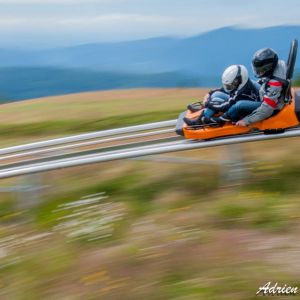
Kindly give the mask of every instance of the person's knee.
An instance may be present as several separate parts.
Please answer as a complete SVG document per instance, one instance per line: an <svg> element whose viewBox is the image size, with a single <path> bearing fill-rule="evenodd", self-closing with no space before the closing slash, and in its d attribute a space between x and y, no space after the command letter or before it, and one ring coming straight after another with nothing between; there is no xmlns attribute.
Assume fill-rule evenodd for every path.
<svg viewBox="0 0 300 300"><path fill-rule="evenodd" d="M222 104L223 103L227 101L222 98L218 97L213 97L211 101L214 103L217 103Z"/></svg>
<svg viewBox="0 0 300 300"><path fill-rule="evenodd" d="M240 111L241 107L240 109L240 105L241 104L237 103L235 104L229 108L229 109L226 114L227 114L228 117L233 121L237 121L239 118Z"/></svg>
<svg viewBox="0 0 300 300"><path fill-rule="evenodd" d="M215 101L216 98L221 99L224 101L225 100L226 102L229 98L229 95L225 93L220 91L218 91L214 92L211 96L211 99L214 99Z"/></svg>

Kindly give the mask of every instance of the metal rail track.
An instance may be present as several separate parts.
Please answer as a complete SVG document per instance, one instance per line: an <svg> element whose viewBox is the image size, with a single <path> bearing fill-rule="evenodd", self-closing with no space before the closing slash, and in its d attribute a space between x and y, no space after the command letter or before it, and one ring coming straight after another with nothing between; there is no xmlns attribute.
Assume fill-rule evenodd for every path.
<svg viewBox="0 0 300 300"><path fill-rule="evenodd" d="M65 149L77 147L86 145L79 145L75 143L107 137L110 137L118 135L118 139L115 138L115 140L120 140L128 138L128 136L121 136L124 134L135 133L144 131L155 130L170 127L174 127L176 123L176 120L170 120L166 121L146 124L115 129L108 130L104 130L90 133L83 134L66 137L49 140L37 142L0 149L0 155L4 155L38 149L62 145L72 144L67 147L65 145ZM112 141L112 138L108 138L105 142Z"/></svg>
<svg viewBox="0 0 300 300"><path fill-rule="evenodd" d="M128 144L120 149L114 149L110 147L103 151L98 153L88 154L79 152L70 157L52 157L39 161L21 162L19 166L13 165L6 165L0 171L0 178L6 178L28 174L79 166L122 159L126 159L138 157L172 152L189 150L235 144L286 138L291 138L300 136L300 129L295 129L279 134L266 135L262 134L251 134L242 136L238 136L208 141L198 141L178 140L170 142L157 142L151 145L140 145L136 143L131 143L128 148ZM4 153L6 154L48 147L56 145L60 145L67 143L77 142L82 140L108 136L108 132L113 132L114 135L123 134L130 132L140 131L163 128L164 127L173 126L174 120L170 121L148 124L117 129L112 131L107 131L65 138L13 147L0 150L0 155Z"/></svg>
<svg viewBox="0 0 300 300"><path fill-rule="evenodd" d="M27 144L0 149L0 169L6 168L11 165L19 165L42 161L49 161L55 159L71 157L77 154L84 155L103 152L103 151L119 149L136 146L156 143L159 141L169 141L177 138L174 131L174 125L176 120L159 122L121 128L117 129L107 130L61 138Z"/></svg>

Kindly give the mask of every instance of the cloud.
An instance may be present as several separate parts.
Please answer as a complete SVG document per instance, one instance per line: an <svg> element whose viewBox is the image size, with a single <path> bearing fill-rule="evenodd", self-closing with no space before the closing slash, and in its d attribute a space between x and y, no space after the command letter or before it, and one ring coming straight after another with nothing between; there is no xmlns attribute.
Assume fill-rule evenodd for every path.
<svg viewBox="0 0 300 300"><path fill-rule="evenodd" d="M246 18L243 16L237 16L234 18L229 18L226 16L219 16L217 20L213 19L209 16L194 17L182 16L178 17L162 15L130 14L119 13L81 16L72 15L68 16L64 15L42 15L33 17L31 16L15 16L9 17L0 15L0 32L6 31L15 32L25 32L33 34L40 32L50 33L52 30L53 34L60 35L73 32L78 34L87 33L91 34L96 32L98 36L112 37L112 40L122 38L124 33L129 38L143 37L143 32L146 36L163 35L187 35L196 34L205 31L224 26L237 25L242 25L246 26L252 23L259 27L260 23L255 20L256 16L249 16Z"/></svg>
<svg viewBox="0 0 300 300"><path fill-rule="evenodd" d="M165 16L153 15L131 14L127 14L113 13L115 14L97 15L99 16L86 17L66 18L58 21L60 23L65 25L76 26L93 25L97 24L101 25L106 24L113 24L117 27L126 24L149 24L147 25L156 24L167 24L174 23L179 20L173 17Z"/></svg>
<svg viewBox="0 0 300 300"><path fill-rule="evenodd" d="M272 7L272 12L265 9L266 4L261 3L261 7L257 12L257 5L250 3L240 6L238 0L226 2L219 0L189 0L184 3L180 0L174 0L170 2L157 0L22 0L0 0L0 43L5 46L10 44L16 45L33 44L38 45L42 43L53 46L105 41L118 41L169 35L178 36L188 36L226 26L236 25L246 27L265 27L283 24L300 24L298 9L293 9L287 14L282 14L282 8ZM265 18L265 11L272 15L272 18ZM253 0L256 4L259 0Z"/></svg>
<svg viewBox="0 0 300 300"><path fill-rule="evenodd" d="M144 38L165 35L182 35L189 30L189 26L196 27L193 33L198 33L202 27L198 27L199 20L185 17L178 18L169 16L136 14L112 13L114 14L103 14L91 16L64 16L42 15L37 17L25 16L20 16L10 17L6 16L0 17L0 39L3 45L4 41L9 45L17 43L23 45L26 43L32 46L42 43L57 45L77 44L101 41L115 41Z"/></svg>
<svg viewBox="0 0 300 300"><path fill-rule="evenodd" d="M80 17L66 17L62 16L34 17L36 18L28 17L10 17L0 16L0 23L1 27L8 26L12 29L12 27L18 27L19 29L32 28L40 29L40 27L48 27L59 26L70 27L74 29L79 28L86 28L95 26L108 25L113 25L112 29L116 28L120 28L124 26L134 26L138 24L148 26L169 25L173 25L184 22L190 23L191 20L185 19L181 19L173 17L166 16L152 15L130 14L123 14L116 13L112 14L108 14L92 16Z"/></svg>

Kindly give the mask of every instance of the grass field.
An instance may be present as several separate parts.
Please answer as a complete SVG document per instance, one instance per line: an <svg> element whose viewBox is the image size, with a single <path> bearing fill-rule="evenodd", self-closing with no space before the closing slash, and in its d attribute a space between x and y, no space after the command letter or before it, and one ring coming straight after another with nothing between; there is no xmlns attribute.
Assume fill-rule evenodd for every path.
<svg viewBox="0 0 300 300"><path fill-rule="evenodd" d="M0 298L22 300L32 299L61 300L99 299L126 300L192 300L204 299L221 300L256 299L257 288L269 281L300 287L300 262L299 258L300 208L299 203L300 179L299 140L290 139L240 145L248 173L247 179L230 181L227 175L231 168L227 165L189 165L136 161L119 161L46 173L37 178L27 178L28 182L37 180L48 187L40 194L40 201L31 206L32 196L29 192L18 207L12 193L0 194ZM190 102L199 100L206 90L172 90L142 90L90 93L8 104L1 107L2 130L10 129L3 134L2 144L11 144L53 136L162 120L173 118ZM198 159L229 160L232 148L221 147L213 149L208 149L172 154L176 156L188 156ZM1 187L16 183L27 183L26 178L1 181Z"/></svg>
<svg viewBox="0 0 300 300"><path fill-rule="evenodd" d="M0 135L6 138L1 140L1 144L21 142L27 139L37 139L68 134L119 127L176 118L179 112L183 110L190 101L199 101L207 91L202 89L140 89L136 90L127 90L96 92L46 98L1 105L0 116L1 121L0 130Z"/></svg>

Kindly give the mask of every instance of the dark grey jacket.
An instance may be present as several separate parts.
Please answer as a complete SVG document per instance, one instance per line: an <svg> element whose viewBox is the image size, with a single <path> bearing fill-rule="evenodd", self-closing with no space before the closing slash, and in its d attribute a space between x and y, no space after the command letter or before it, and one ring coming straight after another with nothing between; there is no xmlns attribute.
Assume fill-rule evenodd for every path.
<svg viewBox="0 0 300 300"><path fill-rule="evenodd" d="M284 84L286 77L287 67L285 62L281 60L279 60L272 77L271 75L269 78L264 78L263 83L261 87L259 92L260 94L260 98L262 102L261 106L252 113L242 120L248 125L261 121L271 116L274 112L274 110L281 110L284 106L284 96L283 98Z"/></svg>

